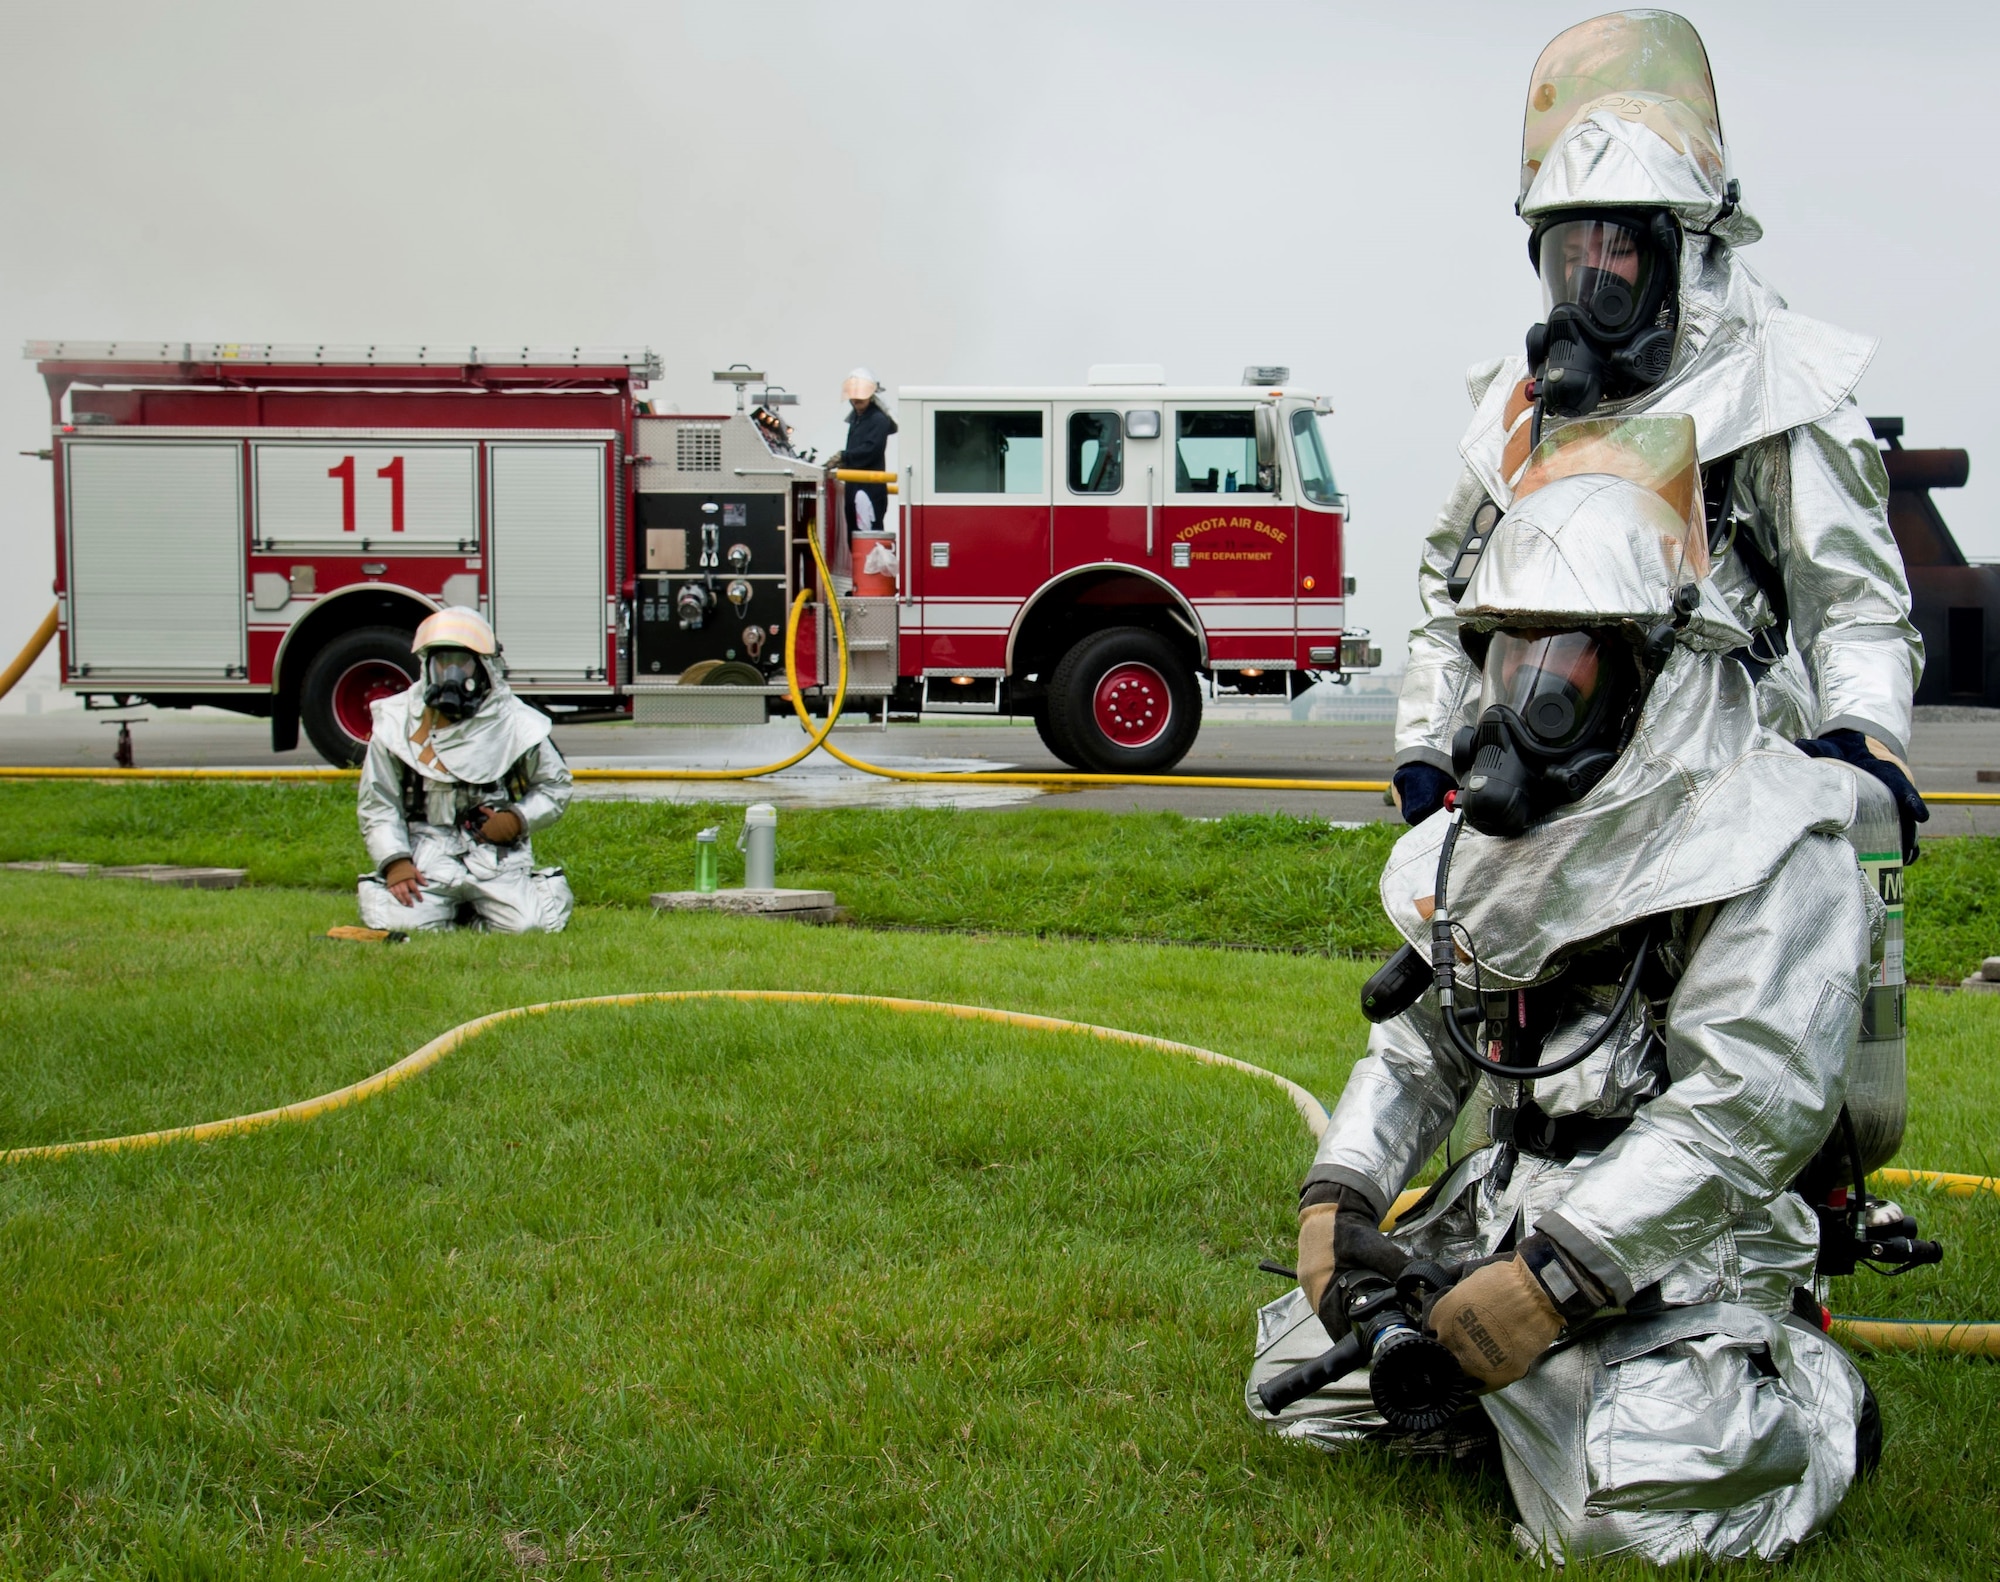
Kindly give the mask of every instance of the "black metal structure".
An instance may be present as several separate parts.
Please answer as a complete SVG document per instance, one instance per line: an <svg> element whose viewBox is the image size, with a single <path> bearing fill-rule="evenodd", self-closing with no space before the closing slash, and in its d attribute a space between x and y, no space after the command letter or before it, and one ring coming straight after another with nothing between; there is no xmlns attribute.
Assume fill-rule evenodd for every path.
<svg viewBox="0 0 2000 1582"><path fill-rule="evenodd" d="M1911 586L1914 622L1925 640L1926 670L1914 698L1919 705L1946 704L2000 708L2000 566L1969 563L1930 495L1933 489L1964 487L1969 475L1969 453L1963 449L1904 449L1902 417L1870 417L1874 437L1885 443L1883 458L1890 482L1889 519Z"/></svg>

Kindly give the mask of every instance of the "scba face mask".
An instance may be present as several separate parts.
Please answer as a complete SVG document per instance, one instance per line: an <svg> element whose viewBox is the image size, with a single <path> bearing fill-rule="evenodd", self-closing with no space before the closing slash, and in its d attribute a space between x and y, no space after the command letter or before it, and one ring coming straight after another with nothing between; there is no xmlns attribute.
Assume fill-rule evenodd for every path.
<svg viewBox="0 0 2000 1582"><path fill-rule="evenodd" d="M1461 787L1458 803L1471 827L1491 836L1511 839L1560 806L1580 800L1609 772L1620 752L1641 691L1637 663L1630 645L1613 632L1579 631L1492 632L1484 652L1481 711L1477 724L1463 728L1454 743L1453 766Z"/></svg>
<svg viewBox="0 0 2000 1582"><path fill-rule="evenodd" d="M1530 254L1543 284L1545 321L1527 332L1527 355L1544 410L1562 416L1584 416L1605 399L1626 399L1664 379L1673 353L1680 234L1677 223L1667 212L1623 213L1593 212L1541 222L1531 235Z"/></svg>
<svg viewBox="0 0 2000 1582"><path fill-rule="evenodd" d="M490 694L491 685L482 661L468 649L440 648L428 652L425 662L426 688L424 695L426 704L445 720L456 722L471 717Z"/></svg>

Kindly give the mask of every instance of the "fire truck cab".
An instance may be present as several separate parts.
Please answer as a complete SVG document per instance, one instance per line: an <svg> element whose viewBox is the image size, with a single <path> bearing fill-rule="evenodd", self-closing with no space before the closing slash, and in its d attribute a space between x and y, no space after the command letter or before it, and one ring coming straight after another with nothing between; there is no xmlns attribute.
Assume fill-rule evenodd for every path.
<svg viewBox="0 0 2000 1582"><path fill-rule="evenodd" d="M1107 772L1160 772L1184 756L1199 729L1203 678L1212 692L1293 695L1320 675L1368 664L1371 651L1351 634L1343 657L1345 498L1338 492L1318 424L1326 403L1285 386L1286 369L1250 368L1241 387L1172 387L1156 367L1095 368L1086 386L1027 388L906 388L900 392L901 482L906 526L900 541L899 665L905 705L1032 715L1047 746L1071 765Z"/></svg>
<svg viewBox="0 0 2000 1582"><path fill-rule="evenodd" d="M374 701L416 676L409 636L432 610L461 604L489 616L515 690L558 718L749 724L788 710L783 633L803 591L796 673L811 705L827 707L839 677L826 593L841 596L851 704L878 716L943 711L1028 714L1059 757L1093 771L1163 772L1184 755L1198 731L1203 691L1282 695L1380 656L1344 624L1343 509L1317 426L1325 405L1284 386L1284 370L1251 369L1243 387L1170 388L1153 368L1098 369L1083 387L901 391L900 522L891 581L851 559L843 479L794 447L772 389L746 401L747 369L715 376L737 387L733 413L655 413L638 395L660 365L647 350L30 342L51 396L62 685L96 703L219 706L271 718L274 749L293 747L301 727L330 762L359 761ZM810 552L816 535L830 569L827 589Z"/></svg>

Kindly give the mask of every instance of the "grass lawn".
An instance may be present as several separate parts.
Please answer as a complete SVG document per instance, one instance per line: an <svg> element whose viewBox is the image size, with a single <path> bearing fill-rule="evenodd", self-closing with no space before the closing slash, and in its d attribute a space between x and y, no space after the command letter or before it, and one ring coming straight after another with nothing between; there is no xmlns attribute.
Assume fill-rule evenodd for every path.
<svg viewBox="0 0 2000 1582"><path fill-rule="evenodd" d="M1397 828L1333 829L1319 819L1244 814L1202 823L1172 813L1106 814L1039 805L1009 812L784 810L780 827L780 877L787 884L833 888L858 923L1199 943L1229 943L1339 955L1387 953L1396 943L1380 908L1375 884ZM0 860L57 859L110 863L159 862L248 867L252 884L346 889L365 865L348 785L0 782ZM582 903L642 906L653 891L692 887L694 832L709 824L723 826L724 884L741 882L741 860L732 847L741 807L585 800L536 842L538 857L563 864ZM1908 877L1908 970L1913 981L1957 982L2000 948L2000 838L1932 840Z"/></svg>
<svg viewBox="0 0 2000 1582"><path fill-rule="evenodd" d="M565 1014L505 1025L386 1097L315 1122L206 1145L0 1168L0 1573L25 1576L1018 1575L1463 1577L1518 1574L1503 1482L1369 1452L1336 1459L1267 1438L1240 1406L1255 1307L1279 1288L1254 1262L1288 1255L1308 1137L1282 1092L1237 1074L1079 1039L863 1012L703 1005ZM192 1121L309 1095L380 1067L460 1019L524 1001L667 987L810 987L970 1001L1112 1023L1222 1049L1334 1094L1363 1038L1353 999L1367 962L1111 942L882 934L585 907L559 938L423 937L404 947L338 946L317 936L351 912L347 895L277 887L211 895L0 873L0 1147ZM1884 1357L1867 1363L1889 1421L1888 1461L1789 1575L1989 1577L2000 1567L2000 1444L1990 1363ZM1992 1170L2000 1005L1920 992L1912 1000L1912 1121L1903 1163ZM1951 1261L1896 1285L1860 1276L1838 1304L1873 1312L2000 1317L2000 1203L1923 1201Z"/></svg>

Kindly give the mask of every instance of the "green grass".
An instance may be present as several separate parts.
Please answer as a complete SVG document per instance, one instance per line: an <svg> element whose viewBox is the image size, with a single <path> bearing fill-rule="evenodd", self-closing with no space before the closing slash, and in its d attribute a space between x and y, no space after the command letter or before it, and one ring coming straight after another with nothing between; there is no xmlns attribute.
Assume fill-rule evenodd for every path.
<svg viewBox="0 0 2000 1582"><path fill-rule="evenodd" d="M1170 813L1110 814L1040 807L1008 812L786 810L781 817L780 876L789 885L831 888L861 923L1266 947L1334 954L1380 955L1398 943L1381 913L1375 882L1398 829L1335 830L1319 819L1244 814L1202 823ZM51 858L108 863L152 861L248 867L253 884L345 889L365 865L347 785L115 784L0 783L0 861ZM537 855L564 865L583 903L641 907L653 891L693 886L693 832L712 823L724 827L724 883L740 882L739 806L577 801L561 824L536 839ZM1999 838L1930 841L1909 876L1908 970L1914 981L1958 981L2000 946Z"/></svg>
<svg viewBox="0 0 2000 1582"><path fill-rule="evenodd" d="M1241 1075L1077 1039L866 1012L703 1006L567 1013L503 1027L392 1094L320 1121L211 1144L0 1169L0 1571L21 1576L1015 1575L1460 1577L1533 1574L1512 1553L1502 1481L1366 1452L1336 1460L1266 1437L1240 1406L1254 1307L1278 1291L1254 1261L1287 1252L1309 1139L1283 1094ZM815 987L973 1001L1112 1023L1213 1046L1335 1094L1363 1039L1353 997L1366 963L1115 943L874 934L586 907L558 938L423 937L402 948L336 945L317 936L349 912L346 896L275 890L209 894L0 874L0 1146L190 1121L304 1096L382 1066L451 1023L509 1003L684 986ZM1872 1361L1891 1435L1887 1465L1788 1573L1802 1577L1991 1576L2000 1503L1991 1365L1950 1359ZM1992 1169L1999 1007L1963 996L1915 995L1908 1163ZM1842 1306L1999 1317L2000 1204L1923 1202L1926 1224L1952 1241L1951 1263L1896 1285L1857 1278Z"/></svg>

